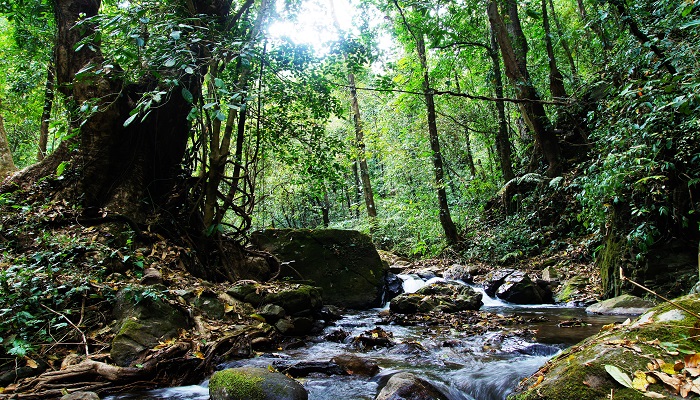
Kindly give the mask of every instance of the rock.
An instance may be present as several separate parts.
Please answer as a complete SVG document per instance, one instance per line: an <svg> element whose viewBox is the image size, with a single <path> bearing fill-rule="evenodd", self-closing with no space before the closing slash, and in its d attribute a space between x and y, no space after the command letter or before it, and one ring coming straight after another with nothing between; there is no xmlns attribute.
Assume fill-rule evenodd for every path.
<svg viewBox="0 0 700 400"><path fill-rule="evenodd" d="M251 241L258 247L275 255L284 263L294 262L293 268L282 268L279 278L310 279L323 289L325 303L351 308L365 308L379 306L384 285L386 266L381 260L369 236L356 231L334 230L308 230L272 229L254 232L251 236Z"/></svg>
<svg viewBox="0 0 700 400"><path fill-rule="evenodd" d="M559 279L559 274L554 267L550 266L549 266L542 270L542 280L550 282L553 281L558 281Z"/></svg>
<svg viewBox="0 0 700 400"><path fill-rule="evenodd" d="M586 308L586 312L595 314L612 315L640 315L646 312L655 305L654 303L632 295L624 294L592 305Z"/></svg>
<svg viewBox="0 0 700 400"><path fill-rule="evenodd" d="M424 380L419 378L413 374L405 372L401 372L392 376L374 400L447 400L448 398L430 383Z"/></svg>
<svg viewBox="0 0 700 400"><path fill-rule="evenodd" d="M539 370L537 376L532 376L520 384L523 391L511 397L519 400L550 399L554 400L561 399L593 400L608 398L613 390L615 399L645 399L644 394L636 390L622 386L606 370L606 365L616 367L633 379L635 371L639 371L648 376L658 373L665 377L675 381L679 375L684 380L679 382L688 382L689 373L684 370L674 370L673 365L680 359L680 367L685 366L683 354L670 356L669 352L676 346L689 354L700 353L700 342L687 337L699 320L667 302L652 309L632 322L607 329L581 342L548 361L546 367ZM695 313L700 313L700 295L689 295L673 301ZM669 398L678 398L678 392L669 392L668 388L661 383L658 375L655 383L650 385L647 389L661 394ZM663 369L672 373L659 372L660 367L655 360L665 362ZM664 343L673 343L669 347Z"/></svg>
<svg viewBox="0 0 700 400"><path fill-rule="evenodd" d="M272 304L282 307L286 311L287 315L296 315L316 313L320 312L323 302L320 288L312 286L295 284L288 287L279 292L266 294L262 300L263 304Z"/></svg>
<svg viewBox="0 0 700 400"><path fill-rule="evenodd" d="M557 293L555 294L554 299L556 302L563 303L574 301L580 299L586 287L589 283L589 279L582 276L576 275L564 282L564 283Z"/></svg>
<svg viewBox="0 0 700 400"><path fill-rule="evenodd" d="M153 285L162 284L163 282L162 274L157 269L153 268L146 268L143 273L142 279L141 280L141 284L146 285Z"/></svg>
<svg viewBox="0 0 700 400"><path fill-rule="evenodd" d="M343 313L341 309L335 306L331 305L324 305L321 310L321 318L326 321L336 321L342 318Z"/></svg>
<svg viewBox="0 0 700 400"><path fill-rule="evenodd" d="M478 272L478 268L473 266L467 266L456 264L452 264L443 274L443 278L450 280L458 280L462 281L466 283L473 283L473 278Z"/></svg>
<svg viewBox="0 0 700 400"><path fill-rule="evenodd" d="M63 396L59 399L62 400L99 400L100 398L96 393L87 391L77 391L79 392L74 392Z"/></svg>
<svg viewBox="0 0 700 400"><path fill-rule="evenodd" d="M419 312L427 313L433 311L439 311L450 313L468 310L478 310L483 303L481 302L482 295L468 286L449 282L437 282L420 288L416 293L400 295L390 301L390 311L401 314L413 314Z"/></svg>
<svg viewBox="0 0 700 400"><path fill-rule="evenodd" d="M257 314L262 316L268 323L273 324L280 319L285 317L286 313L285 309L277 305L273 304L265 304Z"/></svg>
<svg viewBox="0 0 700 400"><path fill-rule="evenodd" d="M529 276L522 271L516 270L506 276L496 292L496 296L502 300L517 304L541 304L543 301L540 288L531 280Z"/></svg>
<svg viewBox="0 0 700 400"><path fill-rule="evenodd" d="M330 360L343 368L348 374L353 375L368 376L370 377L376 375L379 371L379 367L377 363L371 360L360 357L353 354L342 354L334 357Z"/></svg>
<svg viewBox="0 0 700 400"><path fill-rule="evenodd" d="M510 269L499 269L488 274L483 284L484 292L491 297L495 296L498 289L503 283L508 275L509 275L516 270Z"/></svg>
<svg viewBox="0 0 700 400"><path fill-rule="evenodd" d="M432 269L428 268L425 268L415 271L415 274L423 280L427 281L428 280L437 276L435 271Z"/></svg>
<svg viewBox="0 0 700 400"><path fill-rule="evenodd" d="M242 367L222 370L214 373L209 382L210 400L308 400L308 394L302 385L295 380L281 373L277 373L261 368Z"/></svg>
<svg viewBox="0 0 700 400"><path fill-rule="evenodd" d="M338 329L331 332L323 336L323 339L327 341L333 342L340 343L344 342L350 335L350 332L347 331L342 329Z"/></svg>
<svg viewBox="0 0 700 400"><path fill-rule="evenodd" d="M110 355L115 364L122 367L129 366L148 350L156 346L161 342L177 336L179 329L186 329L188 325L186 317L178 310L159 297L153 288L140 288L133 286L121 290L117 295L114 316L117 321L117 332L112 342Z"/></svg>
<svg viewBox="0 0 700 400"><path fill-rule="evenodd" d="M385 282L384 295L383 302L389 301L399 295L403 293L403 280L401 279L392 272L388 272L385 277Z"/></svg>
<svg viewBox="0 0 700 400"><path fill-rule="evenodd" d="M329 375L348 375L347 371L336 363L332 361L308 361L290 362L282 360L278 360L273 362L272 366L280 372L288 375L294 378L305 377L311 374L318 373Z"/></svg>
<svg viewBox="0 0 700 400"><path fill-rule="evenodd" d="M216 293L208 291L200 294L200 296L194 298L191 303L195 307L203 314L210 318L219 320L223 318L225 313L225 306Z"/></svg>
<svg viewBox="0 0 700 400"><path fill-rule="evenodd" d="M378 327L371 330L366 331L354 338L352 343L356 346L362 349L371 349L381 347L390 347L394 346L393 335L391 332L387 332Z"/></svg>
<svg viewBox="0 0 700 400"><path fill-rule="evenodd" d="M100 398L97 394L93 392L83 391L77 391L79 392L74 392L63 396L59 399L62 400L100 400Z"/></svg>
<svg viewBox="0 0 700 400"><path fill-rule="evenodd" d="M260 292L258 285L254 282L244 282L242 283L238 283L233 286L227 290L227 294L234 298L256 306L260 305L262 302L263 296Z"/></svg>

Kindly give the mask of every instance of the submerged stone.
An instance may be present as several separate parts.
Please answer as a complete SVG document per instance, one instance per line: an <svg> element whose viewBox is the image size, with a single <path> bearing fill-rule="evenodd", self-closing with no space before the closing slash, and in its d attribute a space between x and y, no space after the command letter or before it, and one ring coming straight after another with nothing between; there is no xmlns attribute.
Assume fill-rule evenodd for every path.
<svg viewBox="0 0 700 400"><path fill-rule="evenodd" d="M405 372L401 372L392 376L374 400L447 400L448 398L434 386L426 380L422 379L411 373Z"/></svg>

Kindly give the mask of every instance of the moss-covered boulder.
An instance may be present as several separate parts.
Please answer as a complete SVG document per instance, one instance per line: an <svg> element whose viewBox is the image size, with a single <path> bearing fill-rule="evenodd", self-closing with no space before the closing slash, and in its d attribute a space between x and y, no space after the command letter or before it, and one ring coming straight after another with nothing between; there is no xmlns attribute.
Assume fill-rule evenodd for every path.
<svg viewBox="0 0 700 400"><path fill-rule="evenodd" d="M700 351L700 343L696 338L699 319L667 302L652 309L632 322L604 328L600 333L570 348L545 364L540 370L521 384L521 391L510 398L521 400L539 399L564 400L572 399L583 400L608 399L612 390L615 400L634 399L645 399L644 391L652 391L673 398L679 398L678 391L662 383L664 379L682 384L689 382L697 371L691 372L685 369L684 357ZM674 301L695 314L700 313L700 295L689 295ZM621 385L606 369L612 370L618 370L627 376L630 381L637 377L638 390Z"/></svg>
<svg viewBox="0 0 700 400"><path fill-rule="evenodd" d="M307 230L271 229L252 233L251 240L256 246L277 256L282 263L280 278L311 280L323 290L323 298L326 303L351 308L366 308L380 305L387 267L381 260L369 236L356 231L340 230Z"/></svg>
<svg viewBox="0 0 700 400"><path fill-rule="evenodd" d="M482 294L475 291L471 287L455 283L445 282L437 282L419 289L416 293L402 294L392 299L390 303L390 311L401 314L411 314L420 312L425 313L433 311L438 311L450 313L468 310L478 310L482 304Z"/></svg>
<svg viewBox="0 0 700 400"><path fill-rule="evenodd" d="M121 290L117 295L114 316L117 321L116 328L116 334L112 342L110 354L115 364L121 366L130 366L142 355L148 350L156 346L161 342L177 336L179 329L184 329L188 327L187 318L178 310L172 306L160 296L157 288L151 287L129 287Z"/></svg>
<svg viewBox="0 0 700 400"><path fill-rule="evenodd" d="M214 373L209 382L210 400L308 400L308 394L302 385L295 380L281 373L270 372L268 369L243 367L223 370Z"/></svg>
<svg viewBox="0 0 700 400"><path fill-rule="evenodd" d="M647 311L654 306L654 303L644 299L628 294L619 296L596 303L586 308L587 313L610 315L640 315Z"/></svg>

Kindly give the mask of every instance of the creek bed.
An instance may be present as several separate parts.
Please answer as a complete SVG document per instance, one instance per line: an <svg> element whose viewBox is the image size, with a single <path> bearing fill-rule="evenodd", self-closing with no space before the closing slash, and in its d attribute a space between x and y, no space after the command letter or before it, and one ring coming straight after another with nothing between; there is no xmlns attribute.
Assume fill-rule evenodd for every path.
<svg viewBox="0 0 700 400"><path fill-rule="evenodd" d="M326 328L322 334L301 348L265 354L260 356L226 363L222 367L254 366L266 368L276 362L315 361L328 361L336 355L353 354L374 361L381 367L380 373L373 377L351 375L345 376L317 374L298 379L308 391L310 400L374 399L380 386L393 374L400 371L412 372L435 385L452 400L474 399L481 400L502 400L515 389L520 380L532 374L550 358L562 350L598 332L602 325L620 321L620 317L589 315L581 308L567 308L548 305L530 306L515 306L484 295L484 305L481 310L486 318L499 318L518 315L527 323L509 327L506 331L490 331L477 335L466 335L459 331L422 326L403 326L382 324L378 309L348 313L333 325ZM200 385L160 389L147 392L112 396L108 400L134 399L204 400L209 398L206 380ZM377 327L392 334L396 346L361 350L352 344L350 339ZM323 340L323 336L339 329L350 332L348 339L340 343ZM568 328L560 327L560 323L577 318L586 325Z"/></svg>

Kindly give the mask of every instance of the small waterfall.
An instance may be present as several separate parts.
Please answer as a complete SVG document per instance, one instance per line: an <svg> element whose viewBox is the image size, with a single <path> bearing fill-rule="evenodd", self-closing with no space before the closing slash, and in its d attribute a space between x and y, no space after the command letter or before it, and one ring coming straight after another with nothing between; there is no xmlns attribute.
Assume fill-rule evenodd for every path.
<svg viewBox="0 0 700 400"><path fill-rule="evenodd" d="M436 282L446 282L445 278L438 277L434 277L427 280L424 280L416 274L400 274L396 276L403 280L402 286L405 293L414 293L423 287ZM488 296L480 286L470 285L458 280L451 280L448 282L453 282L472 287L477 292L482 294L483 307L491 308L492 307L510 307L514 306L499 299Z"/></svg>

